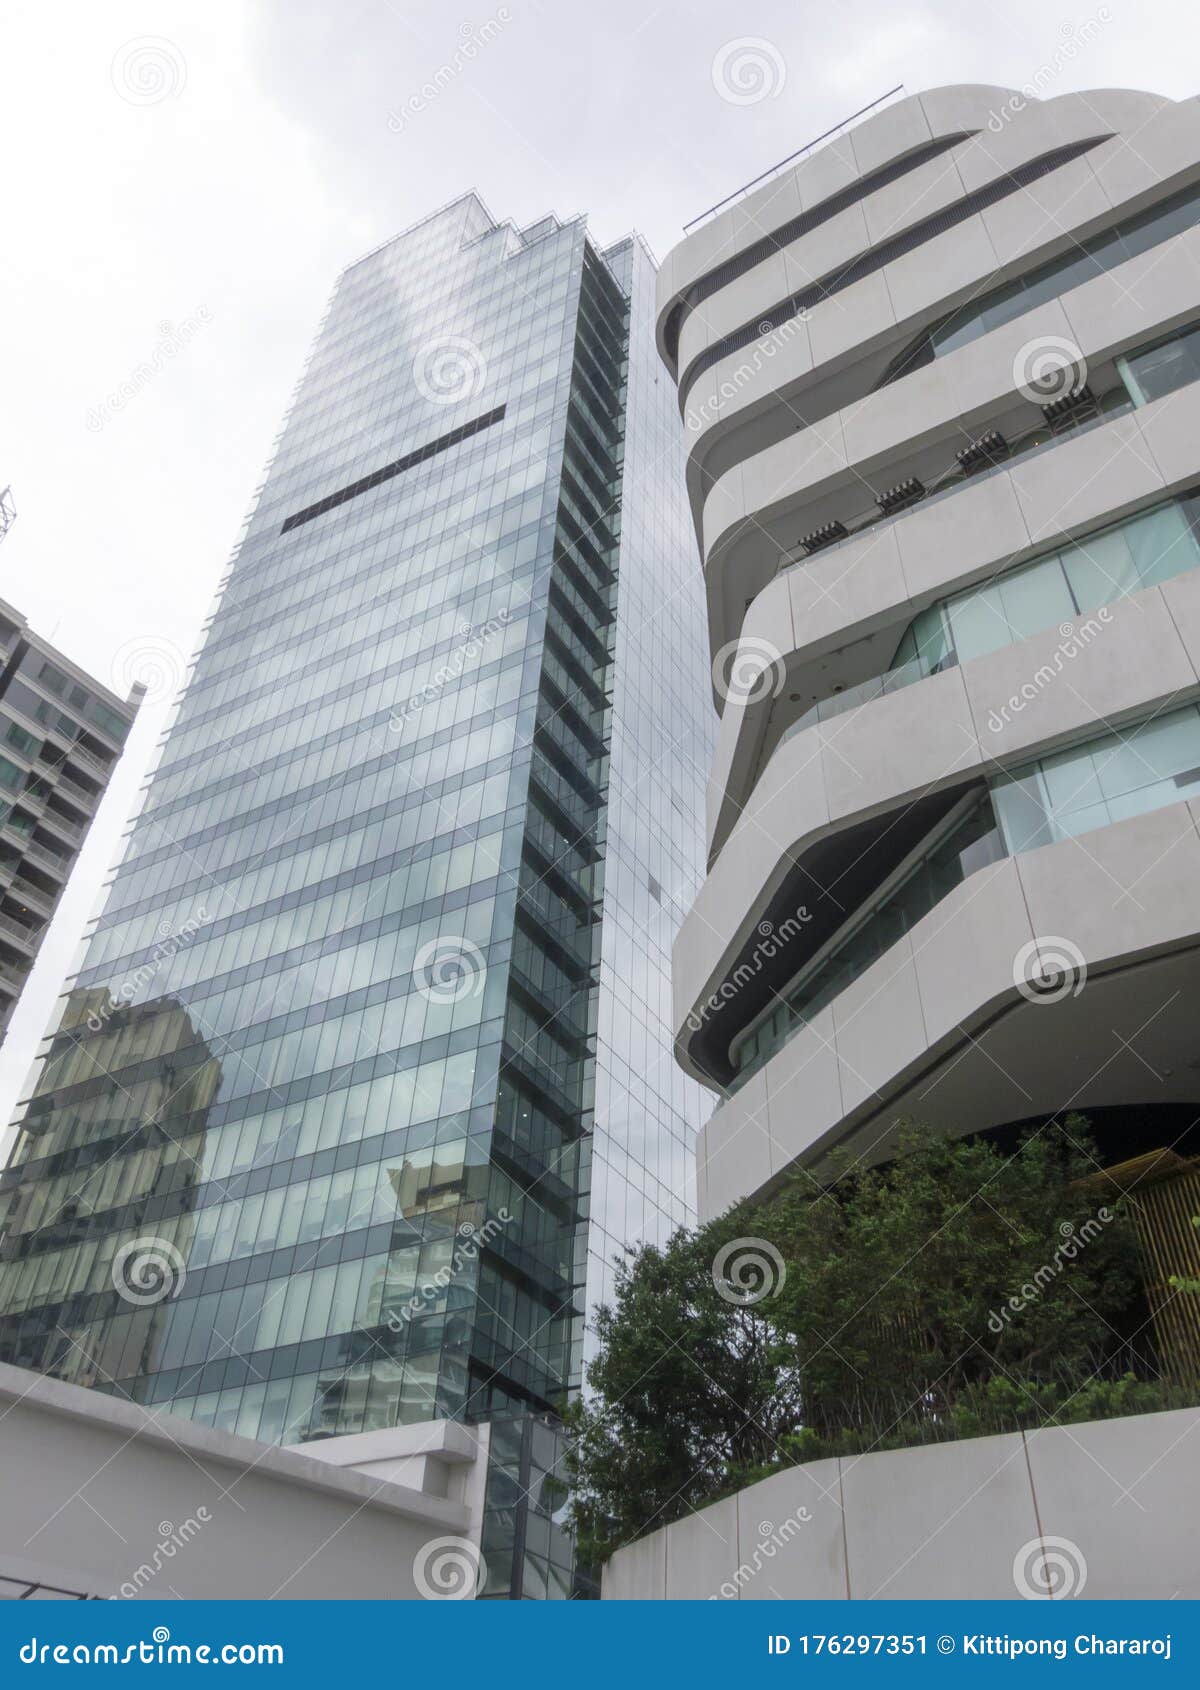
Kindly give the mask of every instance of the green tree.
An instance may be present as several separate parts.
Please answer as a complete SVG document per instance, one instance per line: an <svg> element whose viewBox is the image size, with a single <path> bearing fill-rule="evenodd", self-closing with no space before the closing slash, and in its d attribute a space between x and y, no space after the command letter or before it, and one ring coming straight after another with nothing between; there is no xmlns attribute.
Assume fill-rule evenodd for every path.
<svg viewBox="0 0 1200 1690"><path fill-rule="evenodd" d="M739 1236L738 1211L697 1231L680 1230L663 1249L643 1247L619 1262L614 1304L600 1309L595 1319L596 1355L588 1370L589 1395L567 1412L574 1436L567 1453L574 1527L582 1561L601 1562L617 1545L693 1510L719 1491L728 1473L770 1461L783 1438L800 1426L799 1380L786 1344L758 1305L730 1301L729 1288L713 1279L716 1253Z"/></svg>
<svg viewBox="0 0 1200 1690"><path fill-rule="evenodd" d="M587 1397L571 1411L575 1440L569 1460L575 1524L584 1556L601 1561L615 1547L772 1467L818 1454L899 1444L1074 1417L1069 1404L1090 1381L1118 1373L1119 1331L1136 1288L1136 1242L1119 1202L1093 1181L1098 1168L1085 1121L1074 1117L1031 1134L1011 1153L986 1140L954 1140L912 1127L901 1128L885 1166L867 1168L843 1162L826 1188L798 1173L766 1204L741 1206L698 1230L679 1232L664 1249L641 1248L620 1265L614 1304L598 1313Z"/></svg>

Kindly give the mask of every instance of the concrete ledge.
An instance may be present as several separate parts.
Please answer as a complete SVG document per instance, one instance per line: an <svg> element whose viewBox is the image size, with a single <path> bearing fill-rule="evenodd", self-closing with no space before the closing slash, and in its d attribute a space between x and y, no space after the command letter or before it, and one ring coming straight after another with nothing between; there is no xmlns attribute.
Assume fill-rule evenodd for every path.
<svg viewBox="0 0 1200 1690"><path fill-rule="evenodd" d="M396 1482L390 1472L357 1471L335 1459L364 1452L344 1449L319 1456L238 1437L8 1365L0 1365L0 1465L4 1486L0 1523L0 1576L79 1596L162 1601L176 1599L322 1599L412 1600L430 1596L444 1568L475 1565L478 1506L455 1500ZM398 1439L413 1460L422 1435L442 1452L439 1464L480 1483L486 1462L471 1463L466 1428L402 1428Z"/></svg>
<svg viewBox="0 0 1200 1690"><path fill-rule="evenodd" d="M294 1486L374 1506L452 1529L466 1527L466 1510L402 1487L378 1484L365 1475L333 1464L327 1459L299 1452L303 1445L284 1448L201 1426L184 1417L162 1414L115 1397L0 1363L0 1459L3 1463L3 1421L20 1405L124 1436L158 1448L171 1449L187 1460L279 1480Z"/></svg>
<svg viewBox="0 0 1200 1690"><path fill-rule="evenodd" d="M759 778L735 826L677 933L672 957L677 1059L688 1069L689 1018L721 987L782 884L820 843L861 823L898 814L929 793L983 781L1068 745L1193 701L1200 686L1200 570L1106 606L1102 633L1072 661L1060 685L1035 686L1014 712L1009 701L1050 665L1064 636L1057 627L860 705L826 722L815 723L779 744Z"/></svg>
<svg viewBox="0 0 1200 1690"><path fill-rule="evenodd" d="M1200 1555L1193 1526L1200 1501L1200 1409L1184 1410L820 1461L782 1471L619 1550L604 1569L602 1596L606 1600L1035 1599L1042 1595L1040 1568L1052 1560L1067 1582L1057 1594L1102 1599L1200 1597Z"/></svg>
<svg viewBox="0 0 1200 1690"><path fill-rule="evenodd" d="M1194 996L1200 985L1200 932L1191 891L1200 872L1200 811L1182 802L1101 828L1080 843L1071 838L988 866L969 876L806 1026L800 1026L749 1080L719 1104L696 1140L700 1218L706 1222L743 1198L765 1196L796 1165L819 1170L837 1145L870 1161L886 1154L895 1123L907 1115L946 1133L976 1132L1056 1109L1171 1102L1195 1107L1200 1083L1190 1061ZM1052 1002L1030 1001L1018 984L1017 958L1046 935L1064 935L1086 976L1086 990Z"/></svg>

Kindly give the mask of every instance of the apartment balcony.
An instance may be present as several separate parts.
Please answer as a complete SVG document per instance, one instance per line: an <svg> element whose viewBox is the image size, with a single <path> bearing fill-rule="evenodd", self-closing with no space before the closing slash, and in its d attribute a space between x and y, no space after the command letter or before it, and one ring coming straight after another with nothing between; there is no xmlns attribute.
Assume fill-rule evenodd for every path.
<svg viewBox="0 0 1200 1690"><path fill-rule="evenodd" d="M834 1150L871 1161L886 1159L894 1147L897 1123L908 1117L957 1136L1060 1113L1113 1107L1200 1106L1193 1009L1200 986L1200 921L1191 891L1200 875L1200 804L1187 801L979 868L829 1001L814 1009L739 1089L720 1103L697 1140L700 1212L716 1215L743 1198L764 1195L797 1164L822 1177Z"/></svg>
<svg viewBox="0 0 1200 1690"><path fill-rule="evenodd" d="M39 825L50 828L64 838L76 844L81 842L87 830L86 824L74 823L47 806L43 809L39 818Z"/></svg>
<svg viewBox="0 0 1200 1690"><path fill-rule="evenodd" d="M70 743L70 755L72 760L80 763L93 770L106 782L112 771L113 763L107 763L82 747L76 740Z"/></svg>
<svg viewBox="0 0 1200 1690"><path fill-rule="evenodd" d="M94 768L107 780L121 752L121 745L115 741L111 760L106 762L83 747L76 738L72 738L53 725L42 723L40 727L48 741L68 752L71 758ZM111 736L89 724L88 731L100 740L111 740Z"/></svg>
<svg viewBox="0 0 1200 1690"><path fill-rule="evenodd" d="M69 875L73 864L73 857L59 855L33 840L27 835L19 834L23 855L54 874L64 882Z"/></svg>
<svg viewBox="0 0 1200 1690"><path fill-rule="evenodd" d="M55 895L45 891L20 875L15 875L7 887L11 894L30 906L37 912L47 917L53 913L56 901Z"/></svg>
<svg viewBox="0 0 1200 1690"><path fill-rule="evenodd" d="M55 781L55 790L78 804L89 812L93 812L103 791L89 788L60 772Z"/></svg>
<svg viewBox="0 0 1200 1690"><path fill-rule="evenodd" d="M0 822L0 833L3 837L5 842L15 846L22 856L27 854L31 839L32 818L30 818L30 830L25 830L18 826L11 815Z"/></svg>
<svg viewBox="0 0 1200 1690"><path fill-rule="evenodd" d="M0 937L12 943L19 945L23 951L31 957L36 953L42 937L43 930L30 928L5 915L0 914Z"/></svg>

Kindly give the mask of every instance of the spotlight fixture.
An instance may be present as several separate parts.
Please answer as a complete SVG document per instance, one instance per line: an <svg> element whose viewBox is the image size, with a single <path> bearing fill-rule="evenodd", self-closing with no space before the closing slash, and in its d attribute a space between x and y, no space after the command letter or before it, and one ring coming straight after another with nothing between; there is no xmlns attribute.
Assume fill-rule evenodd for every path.
<svg viewBox="0 0 1200 1690"><path fill-rule="evenodd" d="M844 524L837 520L833 520L812 531L799 542L806 555L811 555L849 536L848 531Z"/></svg>
<svg viewBox="0 0 1200 1690"><path fill-rule="evenodd" d="M885 515L893 514L922 500L926 494L926 487L917 477L908 477L895 485L877 498L876 502L881 512Z"/></svg>
<svg viewBox="0 0 1200 1690"><path fill-rule="evenodd" d="M991 430L957 452L956 459L960 470L967 475L1002 462L1009 456L1009 444L999 430Z"/></svg>
<svg viewBox="0 0 1200 1690"><path fill-rule="evenodd" d="M1086 382L1075 391L1063 395L1042 408L1044 419L1054 435L1069 431L1081 422L1099 414L1099 406L1095 395L1090 386Z"/></svg>

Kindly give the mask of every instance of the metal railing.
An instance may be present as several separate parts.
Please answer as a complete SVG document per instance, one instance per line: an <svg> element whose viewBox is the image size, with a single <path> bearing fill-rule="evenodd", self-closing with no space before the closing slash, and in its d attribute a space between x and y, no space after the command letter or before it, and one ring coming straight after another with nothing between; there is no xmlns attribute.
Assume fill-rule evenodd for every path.
<svg viewBox="0 0 1200 1690"><path fill-rule="evenodd" d="M882 696L903 690L913 684L945 669L956 666L957 659L951 654L936 662L920 657L908 661L884 673L847 688L822 700L789 725L781 737L780 744L817 722L823 722Z"/></svg>
<svg viewBox="0 0 1200 1690"><path fill-rule="evenodd" d="M36 948L39 941L40 935L34 930L1 914L0 915L0 933L12 935L31 948Z"/></svg>
<svg viewBox="0 0 1200 1690"><path fill-rule="evenodd" d="M18 875L13 878L8 889L13 895L43 907L47 912L52 909L55 901L55 895L45 891Z"/></svg>
<svg viewBox="0 0 1200 1690"><path fill-rule="evenodd" d="M65 774L59 773L56 783L56 790L64 793L90 810L97 801L100 794L89 789Z"/></svg>
<svg viewBox="0 0 1200 1690"><path fill-rule="evenodd" d="M70 860L51 851L26 837L23 842L23 854L40 863L51 868L60 876L65 878L69 875L71 866Z"/></svg>
<svg viewBox="0 0 1200 1690"><path fill-rule="evenodd" d="M683 226L685 236L710 218L743 198L765 182L773 178L817 147L845 130L859 119L867 115L904 90L904 84L900 84L821 134L787 157L715 204Z"/></svg>
<svg viewBox="0 0 1200 1690"><path fill-rule="evenodd" d="M46 806L39 820L44 824L52 826L66 837L77 840L82 839L85 829L82 825L71 822Z"/></svg>

